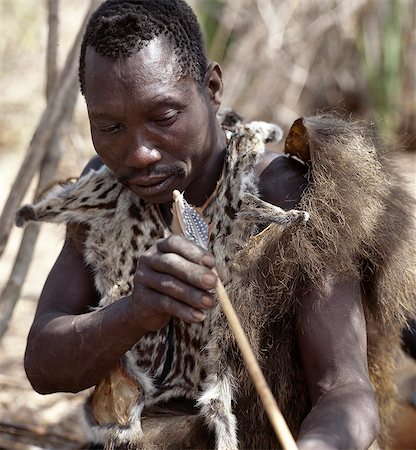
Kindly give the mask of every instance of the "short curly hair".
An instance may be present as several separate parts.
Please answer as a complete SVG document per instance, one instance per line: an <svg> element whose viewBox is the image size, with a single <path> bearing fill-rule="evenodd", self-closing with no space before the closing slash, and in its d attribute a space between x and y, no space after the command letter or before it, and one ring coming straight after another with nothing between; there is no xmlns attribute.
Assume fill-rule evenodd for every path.
<svg viewBox="0 0 416 450"><path fill-rule="evenodd" d="M81 48L79 70L79 77L81 92L85 96L85 59L87 47L92 47L98 54L115 59L130 56L144 47L153 39L159 36L165 36L172 42L175 54L183 76L191 76L198 84L202 85L208 64L204 41L199 23L194 13L188 4L182 0L107 0L101 4L91 17L86 28Z"/></svg>

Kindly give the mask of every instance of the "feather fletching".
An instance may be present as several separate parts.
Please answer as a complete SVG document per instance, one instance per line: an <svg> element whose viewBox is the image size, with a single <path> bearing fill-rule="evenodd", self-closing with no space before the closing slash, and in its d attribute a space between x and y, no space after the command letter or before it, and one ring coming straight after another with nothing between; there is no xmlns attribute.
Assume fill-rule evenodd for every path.
<svg viewBox="0 0 416 450"><path fill-rule="evenodd" d="M188 239L206 250L208 248L209 232L208 225L193 207L187 203L183 196L184 195L176 190L172 192L174 201L172 207L173 218L172 229L174 233L181 233Z"/></svg>

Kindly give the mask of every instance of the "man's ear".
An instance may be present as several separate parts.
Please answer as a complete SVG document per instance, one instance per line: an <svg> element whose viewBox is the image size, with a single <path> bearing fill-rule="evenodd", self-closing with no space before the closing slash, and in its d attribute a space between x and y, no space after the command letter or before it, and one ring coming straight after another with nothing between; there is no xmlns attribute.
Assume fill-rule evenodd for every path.
<svg viewBox="0 0 416 450"><path fill-rule="evenodd" d="M222 97L223 91L222 70L219 64L215 62L211 62L208 67L205 75L204 82L205 87L210 98L212 104L216 111L218 110L221 104Z"/></svg>

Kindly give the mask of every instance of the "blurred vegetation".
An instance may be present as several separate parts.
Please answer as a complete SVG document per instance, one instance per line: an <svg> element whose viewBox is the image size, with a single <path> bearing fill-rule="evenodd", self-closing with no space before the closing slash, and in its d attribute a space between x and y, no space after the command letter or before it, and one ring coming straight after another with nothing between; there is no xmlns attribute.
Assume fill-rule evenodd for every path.
<svg viewBox="0 0 416 450"><path fill-rule="evenodd" d="M379 10L373 8L363 14L360 23L359 32L357 38L359 53L363 61L364 73L375 112L380 119L380 126L388 136L410 125L415 126L416 116L416 110L415 79L416 75L415 28L415 12L416 6L414 2L399 0L392 0L383 4ZM413 82L409 79L413 77Z"/></svg>
<svg viewBox="0 0 416 450"><path fill-rule="evenodd" d="M0 81L3 88L0 98L0 172L3 177L9 178L9 174L2 171L6 164L2 165L2 159L8 158L17 162L22 159L45 107L46 52L48 27L47 0L0 0ZM83 101L78 101L76 118L64 138L65 155L62 169L58 172L57 177L66 178L68 173L72 175L79 174L79 170L92 155L93 150L89 135L89 126ZM61 69L90 2L84 0L60 0L60 12L58 58L58 63Z"/></svg>
<svg viewBox="0 0 416 450"><path fill-rule="evenodd" d="M392 141L398 133L409 149L416 149L416 0L354 0L348 1L320 0L195 0L191 4L196 8L206 33L209 56L223 64L225 75L225 104L232 105L249 118L257 117L278 122L287 128L296 117L334 108L366 120L375 121L383 135Z"/></svg>
<svg viewBox="0 0 416 450"><path fill-rule="evenodd" d="M14 150L18 146L24 147L43 106L42 93L37 90L38 85L37 81L42 79L43 73L29 75L39 57L34 56L41 54L46 44L46 28L42 22L42 8L36 7L35 2L30 0L26 2L7 0L0 0L0 27L2 31L0 35L0 79L3 89L0 98L0 151L6 151L10 148ZM41 70L42 65L36 67L36 72Z"/></svg>
<svg viewBox="0 0 416 450"><path fill-rule="evenodd" d="M286 130L297 117L335 108L351 115L375 122L389 140L403 141L409 150L416 150L416 0L188 0L199 16L206 38L210 58L218 61L223 65L225 86L223 105L233 107L248 119L258 118L277 122ZM13 151L24 152L33 130L44 107L45 54L47 30L46 0L0 0L0 61L3 92L0 98L0 156ZM60 59L61 63L82 19L87 2L83 0L60 0ZM73 160L76 154L81 166L92 153L88 125L83 102L79 102L76 122L70 132L66 145Z"/></svg>

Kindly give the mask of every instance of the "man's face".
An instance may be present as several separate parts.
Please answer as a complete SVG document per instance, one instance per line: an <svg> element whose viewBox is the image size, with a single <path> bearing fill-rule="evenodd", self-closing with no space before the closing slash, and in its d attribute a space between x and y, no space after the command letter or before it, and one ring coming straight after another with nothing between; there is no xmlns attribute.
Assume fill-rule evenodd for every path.
<svg viewBox="0 0 416 450"><path fill-rule="evenodd" d="M215 113L218 108L208 87L200 88L193 79L180 77L172 48L168 40L156 38L144 48L131 57L114 60L101 56L91 48L86 49L85 93L93 142L97 153L123 184L142 198L153 203L162 203L170 201L173 189L184 190L196 189L217 144L218 127L215 122Z"/></svg>

